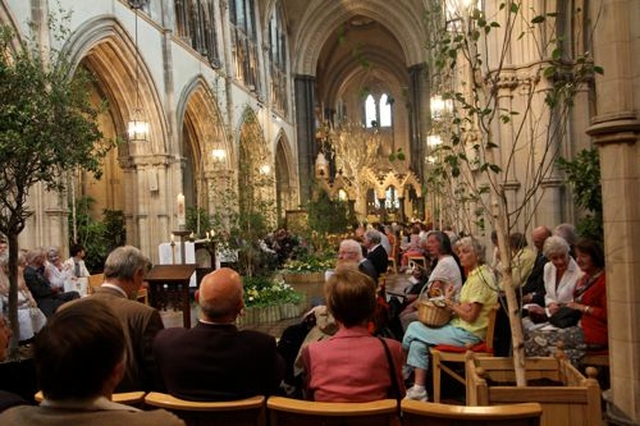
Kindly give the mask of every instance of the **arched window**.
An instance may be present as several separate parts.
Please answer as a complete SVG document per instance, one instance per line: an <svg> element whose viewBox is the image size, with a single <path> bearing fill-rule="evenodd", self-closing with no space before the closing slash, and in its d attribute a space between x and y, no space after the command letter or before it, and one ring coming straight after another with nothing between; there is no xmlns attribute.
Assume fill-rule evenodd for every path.
<svg viewBox="0 0 640 426"><path fill-rule="evenodd" d="M177 34L180 38L191 45L198 53L207 58L212 67L217 68L221 65L218 51L217 30L217 24L215 18L215 4L214 0L197 0L189 1L175 2Z"/></svg>
<svg viewBox="0 0 640 426"><path fill-rule="evenodd" d="M287 70L287 47L285 26L282 18L283 14L281 10L282 7L280 2L280 6L273 12L269 25L269 52L271 76L271 83L270 92L272 104L276 110L285 115L287 114L287 89L288 85Z"/></svg>
<svg viewBox="0 0 640 426"><path fill-rule="evenodd" d="M391 127L392 123L391 114L391 101L386 93L381 96L380 101L380 118L379 122L381 127Z"/></svg>
<svg viewBox="0 0 640 426"><path fill-rule="evenodd" d="M375 100L370 93L365 100L365 124L367 128L374 127L374 123L378 122Z"/></svg>
<svg viewBox="0 0 640 426"><path fill-rule="evenodd" d="M259 92L258 71L258 53L256 23L253 0L231 0L229 4L229 9L231 25L231 43L233 56L235 75L251 91Z"/></svg>
<svg viewBox="0 0 640 426"><path fill-rule="evenodd" d="M366 128L379 127L392 127L392 109L393 99L385 93L380 96L378 102L370 93L365 100L365 124Z"/></svg>

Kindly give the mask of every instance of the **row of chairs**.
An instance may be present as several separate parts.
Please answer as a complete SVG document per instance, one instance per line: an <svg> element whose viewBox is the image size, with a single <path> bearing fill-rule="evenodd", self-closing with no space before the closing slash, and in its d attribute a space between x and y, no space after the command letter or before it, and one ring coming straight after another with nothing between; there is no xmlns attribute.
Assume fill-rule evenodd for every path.
<svg viewBox="0 0 640 426"><path fill-rule="evenodd" d="M397 400L390 399L361 403L337 403L306 401L274 396L267 399L262 395L241 400L222 402L199 402L183 400L164 393L152 392L145 395L143 392L131 392L113 395L112 401L139 407L163 408L172 412L185 421L188 426L267 426L283 426L298 425L349 426L353 425L372 426L403 425L407 426L428 425L463 425L532 426L539 425L542 412L541 404L533 403L478 407L459 406L407 400L401 401L402 420L398 416ZM42 393L36 395L36 401L42 401Z"/></svg>

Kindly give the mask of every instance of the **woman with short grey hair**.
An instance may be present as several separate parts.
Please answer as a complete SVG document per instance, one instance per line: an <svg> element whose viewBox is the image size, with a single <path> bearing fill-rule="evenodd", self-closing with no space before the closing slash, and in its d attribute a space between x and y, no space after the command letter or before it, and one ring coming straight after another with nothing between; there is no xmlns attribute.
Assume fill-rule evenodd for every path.
<svg viewBox="0 0 640 426"><path fill-rule="evenodd" d="M582 273L574 259L570 255L570 247L566 240L558 236L551 236L545 242L543 248L543 253L549 261L544 267L543 278L546 292L545 301L545 307L541 307L537 305L532 305L528 306L529 315L535 320L536 317L544 316L549 317L555 313L559 309L562 304L569 302L573 299L573 295L576 284ZM536 322L541 322L539 318Z"/></svg>

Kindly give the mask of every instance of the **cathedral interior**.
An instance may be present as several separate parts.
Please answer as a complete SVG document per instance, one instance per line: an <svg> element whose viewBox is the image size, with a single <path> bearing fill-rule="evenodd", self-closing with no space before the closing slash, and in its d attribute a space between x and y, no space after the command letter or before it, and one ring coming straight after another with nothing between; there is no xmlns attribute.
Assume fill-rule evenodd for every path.
<svg viewBox="0 0 640 426"><path fill-rule="evenodd" d="M35 185L28 204L32 213L20 238L21 247L56 245L68 249L70 199L92 198L91 214L100 217L103 211L122 211L128 240L157 261L157 249L184 220L182 207L210 215L228 208L230 194L246 191L274 202L274 225L283 222L322 189L333 198L346 201L360 222L418 220L486 237L492 228L486 225L495 212L479 208L489 192L497 191L510 226L527 233L535 226L574 222L584 213L576 205L571 188L555 162L558 156L572 160L581 150L596 148L600 157L609 297L612 394L615 404L633 421L640 422L640 282L640 151L638 147L640 96L640 31L640 4L635 0L396 0L97 0L91 1L1 0L0 23L13 29L18 40L27 40L32 25L34 37L68 53L75 67L92 75L91 98L96 105L105 105L98 118L99 128L115 144L104 159L101 180L80 171L70 177L71 186L62 196ZM549 94L573 78L571 108L549 108ZM64 37L55 37L47 19L71 11ZM566 72L566 66L590 65L585 75Z"/></svg>

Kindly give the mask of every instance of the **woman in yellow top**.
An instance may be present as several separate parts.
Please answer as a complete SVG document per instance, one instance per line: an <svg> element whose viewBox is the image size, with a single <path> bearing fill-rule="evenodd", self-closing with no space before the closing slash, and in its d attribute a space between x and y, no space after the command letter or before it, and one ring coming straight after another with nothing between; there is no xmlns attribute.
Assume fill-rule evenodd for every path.
<svg viewBox="0 0 640 426"><path fill-rule="evenodd" d="M407 391L406 399L410 399L426 401L428 397L425 388L426 377L429 364L429 347L441 344L460 346L464 346L468 343L475 344L484 340L489 320L489 312L497 301L497 288L494 276L490 269L485 263L485 247L478 241L470 237L461 239L459 255L462 266L470 272L465 283L461 289L459 302L452 302L453 286L449 284L445 293L447 305L454 315L451 321L446 325L440 328L431 328L417 321L410 324L403 339L403 348L408 351L407 360L407 366L414 369L415 377L414 386Z"/></svg>

